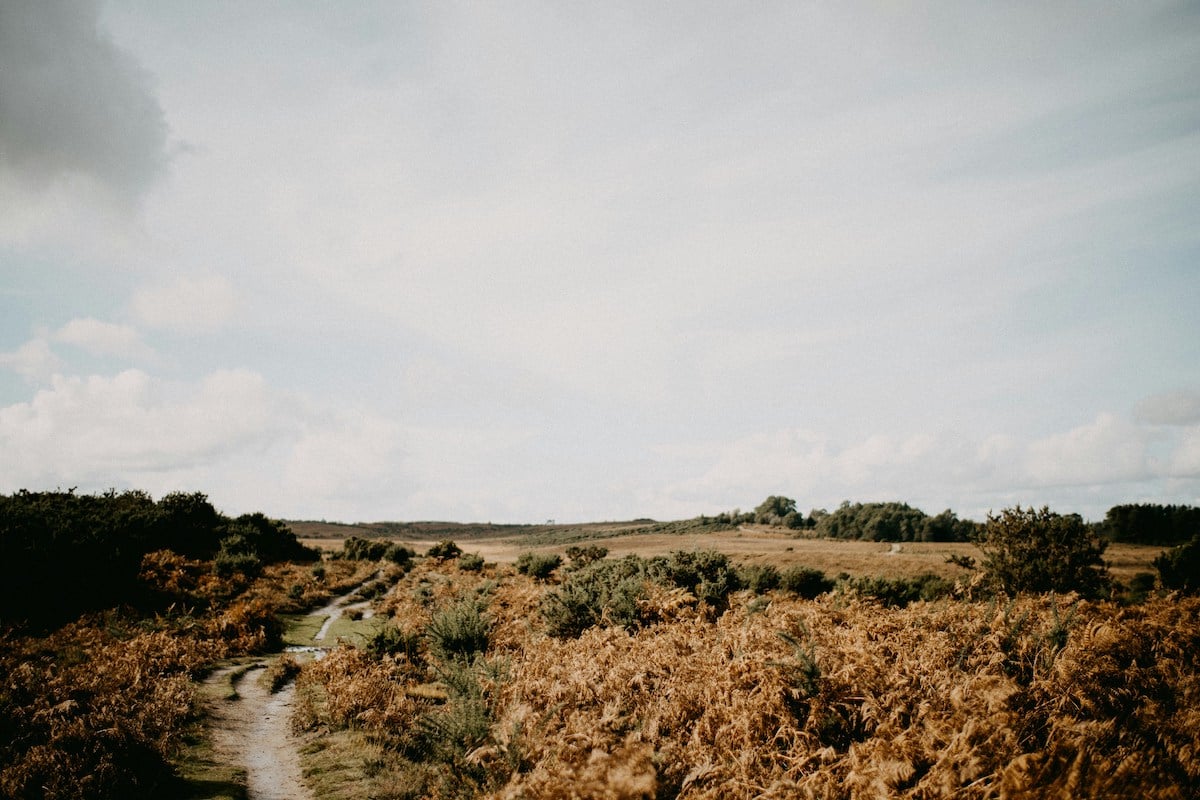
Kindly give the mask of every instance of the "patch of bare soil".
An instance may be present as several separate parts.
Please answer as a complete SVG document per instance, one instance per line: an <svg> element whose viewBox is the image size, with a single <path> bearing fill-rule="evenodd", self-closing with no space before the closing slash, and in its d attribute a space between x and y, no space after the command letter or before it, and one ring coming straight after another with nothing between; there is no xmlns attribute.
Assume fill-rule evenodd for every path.
<svg viewBox="0 0 1200 800"><path fill-rule="evenodd" d="M236 693L210 700L210 728L214 750L224 762L242 766L247 774L249 800L311 800L312 796L303 782L298 752L299 743L290 725L294 687L291 683L272 695L258 671L267 665L264 660L249 667L218 669L206 682L216 687L230 680L237 670L245 670L233 682Z"/></svg>

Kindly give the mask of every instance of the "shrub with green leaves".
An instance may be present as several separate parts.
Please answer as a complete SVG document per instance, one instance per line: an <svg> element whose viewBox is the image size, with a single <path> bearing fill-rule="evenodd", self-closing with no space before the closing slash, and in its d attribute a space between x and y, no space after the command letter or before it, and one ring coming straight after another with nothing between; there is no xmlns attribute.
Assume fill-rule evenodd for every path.
<svg viewBox="0 0 1200 800"><path fill-rule="evenodd" d="M434 654L445 660L461 660L470 661L476 654L485 652L490 642L490 622L477 600L464 600L435 613L426 628L425 633Z"/></svg>
<svg viewBox="0 0 1200 800"><path fill-rule="evenodd" d="M641 622L637 600L643 596L647 582L668 583L665 559L658 558L649 560L632 555L621 559L596 561L572 573L560 587L543 595L539 610L550 635L561 638L574 638L593 625L604 624L625 627L633 626Z"/></svg>
<svg viewBox="0 0 1200 800"><path fill-rule="evenodd" d="M521 554L518 558L515 565L518 572L540 580L547 580L556 568L561 567L562 561L561 556L554 554L527 552Z"/></svg>
<svg viewBox="0 0 1200 800"><path fill-rule="evenodd" d="M761 594L779 587L781 576L779 570L772 564L752 564L741 567L738 571L739 579L742 584L756 594Z"/></svg>
<svg viewBox="0 0 1200 800"><path fill-rule="evenodd" d="M451 540L445 540L430 547L427 553L428 557L441 561L452 560L457 558L462 555L462 550L456 543Z"/></svg>
<svg viewBox="0 0 1200 800"><path fill-rule="evenodd" d="M382 558L385 560L404 568L411 567L413 557L416 555L415 551L397 543L392 543L384 550Z"/></svg>
<svg viewBox="0 0 1200 800"><path fill-rule="evenodd" d="M570 562L569 568L573 570L579 569L589 564L606 558L608 554L608 549L600 545L578 546L572 546L566 548L566 554Z"/></svg>
<svg viewBox="0 0 1200 800"><path fill-rule="evenodd" d="M459 557L458 563L459 569L469 572L480 572L483 568L485 564L484 558L478 554L470 553L466 553Z"/></svg>
<svg viewBox="0 0 1200 800"><path fill-rule="evenodd" d="M835 581L826 577L825 573L816 569L800 566L794 566L783 570L780 576L779 588L808 599L813 599L833 589L835 585Z"/></svg>
<svg viewBox="0 0 1200 800"><path fill-rule="evenodd" d="M719 610L728 607L728 595L742 587L737 573L725 554L710 550L678 551L671 554L666 566L670 580L678 587L688 589L700 600Z"/></svg>
<svg viewBox="0 0 1200 800"><path fill-rule="evenodd" d="M1196 535L1188 542L1164 552L1154 560L1154 565L1158 570L1163 587L1169 590L1177 590L1189 593L1200 593L1200 535Z"/></svg>
<svg viewBox="0 0 1200 800"><path fill-rule="evenodd" d="M868 577L852 578L845 581L842 586L847 590L879 601L884 605L890 607L903 607L918 600L932 601L949 595L953 589L953 583L931 573L912 578Z"/></svg>
<svg viewBox="0 0 1200 800"><path fill-rule="evenodd" d="M1106 544L1077 514L1060 515L1044 507L1039 510L1017 507L989 516L977 543L984 554L983 565L989 580L997 589L1010 594L1025 592L1077 592L1084 596L1095 597L1103 595L1112 582L1102 559Z"/></svg>

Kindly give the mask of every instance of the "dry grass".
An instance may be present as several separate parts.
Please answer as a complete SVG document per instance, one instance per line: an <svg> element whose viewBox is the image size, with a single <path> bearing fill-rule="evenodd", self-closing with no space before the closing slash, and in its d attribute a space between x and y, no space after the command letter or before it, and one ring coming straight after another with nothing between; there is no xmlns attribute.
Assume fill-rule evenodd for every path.
<svg viewBox="0 0 1200 800"><path fill-rule="evenodd" d="M1160 597L1130 608L1052 596L988 602L940 601L891 610L838 593L810 601L773 594L766 599L735 593L729 611L714 618L686 591L655 588L640 601L652 624L633 632L600 626L566 641L548 636L536 610L545 587L507 568L488 567L483 576L425 563L395 587L383 603L394 624L409 632L422 631L436 610L466 598L484 599L493 624L487 662L478 662L465 694L428 654L374 657L348 646L303 669L300 681L309 698L302 721L317 748L333 748L346 760L347 735L356 737L375 773L394 783L379 796L404 796L395 780L432 796L757 798L766 797L875 798L1192 797L1200 779L1200 750L1193 731L1200 729L1200 598ZM415 733L431 729L462 740L430 744ZM796 559L809 565L819 542ZM947 545L904 545L918 552Z"/></svg>

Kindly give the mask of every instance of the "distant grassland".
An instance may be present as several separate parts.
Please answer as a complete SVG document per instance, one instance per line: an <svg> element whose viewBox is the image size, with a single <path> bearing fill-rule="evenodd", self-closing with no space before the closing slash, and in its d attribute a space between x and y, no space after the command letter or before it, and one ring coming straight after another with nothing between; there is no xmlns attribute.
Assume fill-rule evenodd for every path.
<svg viewBox="0 0 1200 800"><path fill-rule="evenodd" d="M637 555L648 557L682 549L712 549L723 553L740 563L772 564L779 568L800 564L835 576L843 572L855 577L881 575L908 577L929 573L952 579L966 575L965 570L947 561L952 556L968 556L980 561L983 555L974 544L962 542L910 542L898 543L797 537L793 531L762 525L749 524L738 526L692 520L668 522L635 521L558 525L501 525L434 522L341 524L317 522L288 522L292 529L306 545L337 551L348 536L368 536L395 540L421 553L433 542L451 538L468 552L477 553L489 562L512 563L523 552L561 552L571 545L585 542L606 547L611 556ZM1152 562L1166 548L1110 542L1104 556L1115 579L1126 581L1138 572L1156 572Z"/></svg>

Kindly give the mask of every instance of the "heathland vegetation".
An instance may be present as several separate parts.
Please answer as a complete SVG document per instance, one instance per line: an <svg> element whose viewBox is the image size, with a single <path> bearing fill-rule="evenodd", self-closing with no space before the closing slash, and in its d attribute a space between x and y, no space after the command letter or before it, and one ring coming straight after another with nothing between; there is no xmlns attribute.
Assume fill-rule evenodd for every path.
<svg viewBox="0 0 1200 800"><path fill-rule="evenodd" d="M143 493L22 493L0 499L0 555L15 574L0 596L0 798L244 797L239 786L179 781L179 758L206 738L194 681L224 659L279 649L286 618L356 585L377 612L368 639L337 643L321 660L288 660L271 672L275 685L296 678L295 726L303 732L305 773L317 797L608 797L613 798L866 797L1193 797L1200 782L1200 625L1200 529L1186 529L1189 507L1118 507L1098 526L1045 509L1008 508L978 524L946 512L932 517L901 503L845 504L834 512L800 515L788 497L770 497L757 510L671 523L646 521L590 528L505 527L513 557L502 562L446 537L450 524L429 525L425 544L353 526L323 555L302 545L288 525L256 515L227 519L200 494L172 494L156 502ZM851 574L770 558L742 559L704 546L706 536L729 535L777 525L781 556L808 539L826 536L837 548L893 541L875 552L877 572ZM905 575L889 568L903 548L955 543L943 570ZM1115 575L1104 559L1109 538L1152 542L1139 561L1154 569ZM670 543L655 552L609 555L631 530Z"/></svg>

